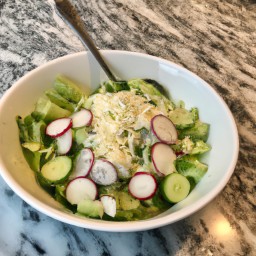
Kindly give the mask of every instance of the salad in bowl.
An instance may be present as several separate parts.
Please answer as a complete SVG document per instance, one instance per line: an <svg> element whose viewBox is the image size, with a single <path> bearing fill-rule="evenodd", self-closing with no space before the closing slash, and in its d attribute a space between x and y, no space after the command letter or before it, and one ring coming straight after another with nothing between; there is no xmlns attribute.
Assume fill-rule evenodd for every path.
<svg viewBox="0 0 256 256"><path fill-rule="evenodd" d="M14 192L35 209L55 219L72 225L96 230L125 232L152 229L176 222L194 213L206 205L225 187L235 168L239 146L237 129L232 114L223 100L210 85L191 72L167 60L140 53L110 50L101 52L113 71L127 82L117 83L108 80L102 69L87 52L71 54L49 62L33 70L17 81L3 96L0 101L0 172L2 177ZM168 93L160 90L159 83Z"/></svg>
<svg viewBox="0 0 256 256"><path fill-rule="evenodd" d="M77 215L93 218L114 221L130 221L148 219L156 216L186 198L207 172L208 166L200 160L202 154L210 150L211 146L207 142L210 125L200 120L198 108L186 109L185 103L181 101L174 103L165 93L160 91L156 81L148 79L134 79L120 82L106 81L102 83L98 89L88 96L70 78L58 74L51 89L46 90L38 100L32 113L23 117L17 116L16 120L19 128L19 135L22 151L40 186L69 211Z"/></svg>

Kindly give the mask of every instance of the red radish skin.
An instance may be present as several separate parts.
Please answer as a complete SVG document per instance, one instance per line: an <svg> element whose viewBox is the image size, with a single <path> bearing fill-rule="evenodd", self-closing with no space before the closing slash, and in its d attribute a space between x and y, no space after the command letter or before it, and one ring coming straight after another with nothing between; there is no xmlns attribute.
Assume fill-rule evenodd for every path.
<svg viewBox="0 0 256 256"><path fill-rule="evenodd" d="M70 177L72 178L79 177L84 177L88 176L92 168L94 161L94 154L92 150L88 148L85 148L80 151L79 155L76 159L74 169Z"/></svg>
<svg viewBox="0 0 256 256"><path fill-rule="evenodd" d="M182 151L178 151L176 152L175 153L177 157L181 157L186 154Z"/></svg>
<svg viewBox="0 0 256 256"><path fill-rule="evenodd" d="M176 160L176 156L174 152L169 145L166 144L161 142L157 142L152 146L151 153L151 158L155 169L160 175L164 175L165 176L175 171L174 161Z"/></svg>
<svg viewBox="0 0 256 256"><path fill-rule="evenodd" d="M175 126L170 119L165 116L161 114L154 116L151 120L151 129L153 133L157 138L160 141L167 144L174 144L177 142L178 138L178 134L176 129Z"/></svg>
<svg viewBox="0 0 256 256"><path fill-rule="evenodd" d="M57 146L57 154L59 155L63 155L67 154L70 150L72 146L72 130L70 129L67 131L61 136L56 138Z"/></svg>
<svg viewBox="0 0 256 256"><path fill-rule="evenodd" d="M81 109L80 111L76 112L71 115L72 123L72 127L74 128L78 128L86 126L90 126L92 122L93 118L93 115L91 111L87 109Z"/></svg>
<svg viewBox="0 0 256 256"><path fill-rule="evenodd" d="M97 159L94 163L94 164L90 173L90 176L95 183L101 185L110 185L117 181L118 177L116 169L112 163L105 159Z"/></svg>
<svg viewBox="0 0 256 256"><path fill-rule="evenodd" d="M72 119L70 118L60 118L58 119L57 119L48 124L45 131L46 135L51 136L49 137L55 138L59 137L66 133L72 126Z"/></svg>
<svg viewBox="0 0 256 256"><path fill-rule="evenodd" d="M97 198L98 194L97 187L95 183L90 179L83 177L76 177L75 179L71 180L68 184L65 192L66 196L66 199L73 205L77 204L81 201L85 199L89 199L94 200Z"/></svg>
<svg viewBox="0 0 256 256"><path fill-rule="evenodd" d="M158 188L157 182L155 178L152 174L145 172L137 172L131 179L128 186L129 193L134 197L140 200L146 200L152 198L155 194L157 190L157 186Z"/></svg>

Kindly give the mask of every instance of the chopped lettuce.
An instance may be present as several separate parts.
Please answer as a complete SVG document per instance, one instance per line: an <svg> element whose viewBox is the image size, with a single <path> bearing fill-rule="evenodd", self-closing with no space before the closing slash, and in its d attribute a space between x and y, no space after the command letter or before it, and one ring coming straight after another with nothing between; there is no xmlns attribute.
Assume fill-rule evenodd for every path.
<svg viewBox="0 0 256 256"><path fill-rule="evenodd" d="M196 156L185 155L180 158L177 159L175 163L176 169L178 172L186 177L191 177L197 185L199 182L208 170L208 166L205 164L200 162Z"/></svg>

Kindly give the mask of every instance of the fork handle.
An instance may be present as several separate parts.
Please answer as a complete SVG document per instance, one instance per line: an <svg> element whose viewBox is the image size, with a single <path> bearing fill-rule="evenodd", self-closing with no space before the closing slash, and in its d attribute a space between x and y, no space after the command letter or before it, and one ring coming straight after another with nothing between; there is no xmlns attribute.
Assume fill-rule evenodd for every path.
<svg viewBox="0 0 256 256"><path fill-rule="evenodd" d="M92 39L86 29L83 22L79 16L76 10L68 0L55 0L57 13L72 30L76 33L83 44L83 45L89 49L100 65L110 80L117 82L118 80L114 74L111 71L104 60Z"/></svg>

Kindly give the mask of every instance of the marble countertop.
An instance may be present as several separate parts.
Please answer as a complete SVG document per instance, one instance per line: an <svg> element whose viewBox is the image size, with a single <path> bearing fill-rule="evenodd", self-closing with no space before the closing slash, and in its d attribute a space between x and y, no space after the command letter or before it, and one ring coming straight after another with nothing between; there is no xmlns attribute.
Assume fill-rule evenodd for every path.
<svg viewBox="0 0 256 256"><path fill-rule="evenodd" d="M0 255L123 255L210 255L255 255L256 247L256 133L256 2L252 0L205 1L201 0L99 0L93 1L73 0L93 38L100 49L109 49L128 50L147 53L170 60L192 71L208 82L224 99L233 113L238 127L240 139L240 152L238 162L233 175L224 190L208 205L193 215L174 224L145 232L123 233L109 233L83 229L59 222L35 210L23 201L0 179ZM48 61L64 55L84 50L79 40L55 13L52 0L5 0L0 2L0 97L16 81L29 71Z"/></svg>

